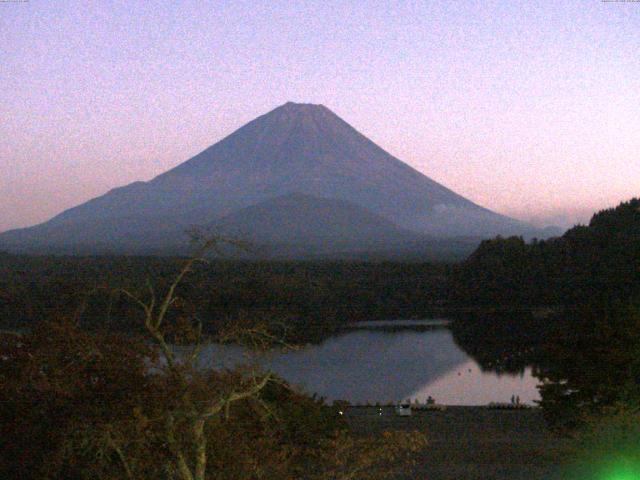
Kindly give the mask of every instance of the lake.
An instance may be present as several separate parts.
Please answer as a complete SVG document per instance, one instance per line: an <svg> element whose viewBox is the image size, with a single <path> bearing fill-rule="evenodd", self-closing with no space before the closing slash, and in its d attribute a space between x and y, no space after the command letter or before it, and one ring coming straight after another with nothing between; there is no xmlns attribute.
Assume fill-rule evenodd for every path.
<svg viewBox="0 0 640 480"><path fill-rule="evenodd" d="M414 321L403 324L395 322L365 322L319 344L287 352L272 352L258 357L249 355L239 346L208 345L203 351L200 360L202 366L221 368L229 367L242 363L256 362L280 375L294 385L309 393L315 393L329 400L347 400L352 403L386 403L409 399L424 402L430 394L438 403L453 405L482 405L492 402L509 402L512 395L519 396L521 403L533 404L538 399L537 380L527 367L522 373L514 375L482 371L479 365L456 344L450 331L443 320Z"/></svg>

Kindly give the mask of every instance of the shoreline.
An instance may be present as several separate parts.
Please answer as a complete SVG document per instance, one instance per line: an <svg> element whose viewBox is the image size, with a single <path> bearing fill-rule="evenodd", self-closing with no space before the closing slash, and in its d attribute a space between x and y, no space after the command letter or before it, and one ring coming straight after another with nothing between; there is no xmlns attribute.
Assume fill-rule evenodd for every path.
<svg viewBox="0 0 640 480"><path fill-rule="evenodd" d="M345 421L355 434L365 436L381 435L386 430L423 431L427 436L428 446L416 455L414 469L398 477L409 479L449 480L456 478L467 480L540 480L553 478L565 457L566 440L548 429L542 415L542 411L538 407L506 410L492 409L482 406L448 406L444 411L418 411L407 417L395 415L392 407L385 407L382 416L377 411L378 407L345 409Z"/></svg>

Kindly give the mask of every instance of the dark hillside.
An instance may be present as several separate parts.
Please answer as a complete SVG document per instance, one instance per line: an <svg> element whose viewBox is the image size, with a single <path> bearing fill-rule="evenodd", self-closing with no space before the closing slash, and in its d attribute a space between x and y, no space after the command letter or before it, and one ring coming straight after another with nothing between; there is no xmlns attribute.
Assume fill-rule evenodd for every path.
<svg viewBox="0 0 640 480"><path fill-rule="evenodd" d="M281 322L286 325L290 335L306 341L319 340L350 321L401 318L426 318L443 312L450 266L419 263L321 262L232 262L214 261L194 271L180 288L181 304L175 311L175 317L197 313L208 331L215 331L223 322L247 319ZM136 257L73 257L43 256L39 257L0 255L0 328L27 327L46 318L81 314L84 323L109 326L121 330L133 330L140 325L140 313L135 305L113 294L115 288L126 288L147 296L146 280L151 279L159 291L165 289L184 261L179 258Z"/></svg>

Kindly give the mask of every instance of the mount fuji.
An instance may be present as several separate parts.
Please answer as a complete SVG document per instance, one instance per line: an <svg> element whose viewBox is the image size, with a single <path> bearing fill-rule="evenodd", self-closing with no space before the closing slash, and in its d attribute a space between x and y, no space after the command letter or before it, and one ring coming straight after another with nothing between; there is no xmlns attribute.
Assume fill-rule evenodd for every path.
<svg viewBox="0 0 640 480"><path fill-rule="evenodd" d="M530 225L483 208L431 179L389 154L324 106L289 102L257 118L187 161L147 182L134 182L67 210L40 225L0 233L0 248L15 252L64 253L167 253L184 251L189 242L185 231L196 225L213 231L248 239L265 255L296 256L309 254L330 255L338 252L419 250L429 244L502 235L545 236Z"/></svg>

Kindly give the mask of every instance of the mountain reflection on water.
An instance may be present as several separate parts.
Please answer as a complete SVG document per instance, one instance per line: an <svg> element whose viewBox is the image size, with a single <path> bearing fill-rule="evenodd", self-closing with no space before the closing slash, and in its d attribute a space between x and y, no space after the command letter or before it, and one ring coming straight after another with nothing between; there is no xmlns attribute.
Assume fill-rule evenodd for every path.
<svg viewBox="0 0 640 480"><path fill-rule="evenodd" d="M409 398L424 401L430 395L440 403L454 405L480 405L495 401L508 402L512 395L518 395L522 403L530 403L539 398L536 387L537 381L531 374L531 369L527 368L516 374L485 371L457 345L450 330L436 326L424 324L389 330L379 328L350 330L330 338L319 344L288 352L274 352L249 359L245 350L237 346L208 345L202 352L200 362L203 367L225 368L256 360L263 368L272 370L293 385L331 400L347 400L353 403L395 402Z"/></svg>

